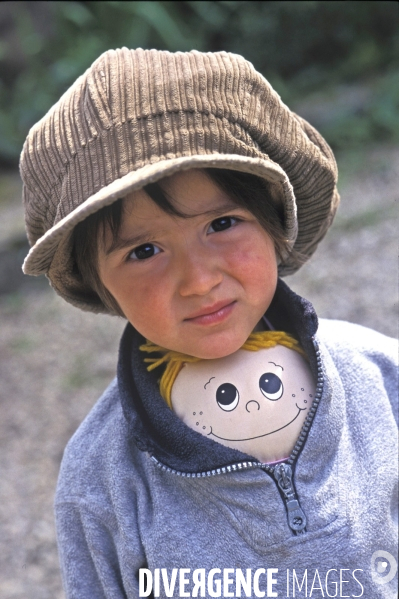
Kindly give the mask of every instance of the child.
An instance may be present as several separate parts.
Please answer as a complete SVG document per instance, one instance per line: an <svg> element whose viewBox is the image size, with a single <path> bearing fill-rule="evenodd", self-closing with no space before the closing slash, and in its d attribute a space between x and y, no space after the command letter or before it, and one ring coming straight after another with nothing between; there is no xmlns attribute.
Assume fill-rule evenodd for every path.
<svg viewBox="0 0 399 599"><path fill-rule="evenodd" d="M339 322L319 322L310 303L296 295L277 277L296 271L312 254L331 223L338 203L336 162L328 145L309 124L289 110L263 77L241 57L225 53L175 53L123 49L104 53L29 133L21 158L27 231L32 247L23 266L26 274L46 274L57 293L83 310L123 315L128 321L120 346L117 380L111 384L69 443L63 460L55 502L61 565L66 597L83 599L149 596L286 596L393 597L395 585L396 433L393 403L397 401L394 341L362 327ZM311 402L297 429L284 424L281 445L240 445L241 436L227 443L198 429L188 411L201 395L191 386L190 361L205 360L206 374L230 356L235 377L241 366L240 349L251 335L277 335L279 348L285 339L307 357L293 360L292 379L303 380ZM286 356L265 358L275 379L256 374L261 389L290 425L288 410L280 400ZM171 408L159 393L166 354L184 354L185 375L171 390ZM239 399L228 378L214 389L219 406L233 411ZM148 371L145 350L155 349L158 366ZM251 396L242 415L263 402ZM240 432L245 420L240 416L233 427ZM382 576L381 555L390 571ZM303 396L296 408L306 410Z"/></svg>

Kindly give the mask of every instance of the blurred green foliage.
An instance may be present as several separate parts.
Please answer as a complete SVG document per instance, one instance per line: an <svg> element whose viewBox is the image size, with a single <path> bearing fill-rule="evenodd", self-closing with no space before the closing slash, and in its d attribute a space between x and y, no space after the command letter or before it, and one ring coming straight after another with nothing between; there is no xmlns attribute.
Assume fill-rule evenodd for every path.
<svg viewBox="0 0 399 599"><path fill-rule="evenodd" d="M121 46L168 49L172 51L196 49L204 51L225 50L241 54L249 60L267 77L288 105L301 106L304 98L311 98L304 115L321 130L335 149L367 143L374 140L399 141L398 111L399 103L399 80L396 75L399 60L398 6L395 1L374 1L201 1L102 1L98 2L72 1L26 1L0 3L0 161L15 164L28 130L50 107L79 75L105 50ZM307 113L313 105L314 116Z"/></svg>

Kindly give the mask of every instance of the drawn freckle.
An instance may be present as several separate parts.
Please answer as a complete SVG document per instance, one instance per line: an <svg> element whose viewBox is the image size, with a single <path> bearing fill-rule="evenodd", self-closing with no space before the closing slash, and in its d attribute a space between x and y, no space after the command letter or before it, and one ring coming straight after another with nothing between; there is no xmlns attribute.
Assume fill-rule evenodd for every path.
<svg viewBox="0 0 399 599"><path fill-rule="evenodd" d="M201 410L200 415L203 415L203 412Z"/></svg>
<svg viewBox="0 0 399 599"><path fill-rule="evenodd" d="M309 397L313 397L312 394L309 394Z"/></svg>
<svg viewBox="0 0 399 599"><path fill-rule="evenodd" d="M304 388L301 388L301 391L304 391Z"/></svg>
<svg viewBox="0 0 399 599"><path fill-rule="evenodd" d="M307 402L307 400L304 400L305 405Z"/></svg>
<svg viewBox="0 0 399 599"><path fill-rule="evenodd" d="M206 426L204 426L201 428L205 430L206 428Z"/></svg>
<svg viewBox="0 0 399 599"><path fill-rule="evenodd" d="M196 425L199 425L199 422L196 422Z"/></svg>
<svg viewBox="0 0 399 599"><path fill-rule="evenodd" d="M294 394L292 394L292 397L296 397L296 395Z"/></svg>
<svg viewBox="0 0 399 599"><path fill-rule="evenodd" d="M193 412L193 415L196 415L196 412Z"/></svg>

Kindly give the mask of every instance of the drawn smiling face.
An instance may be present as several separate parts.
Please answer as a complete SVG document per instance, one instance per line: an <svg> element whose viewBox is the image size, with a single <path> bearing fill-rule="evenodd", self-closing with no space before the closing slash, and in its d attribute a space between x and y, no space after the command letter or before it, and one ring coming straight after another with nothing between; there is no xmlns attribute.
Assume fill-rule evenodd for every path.
<svg viewBox="0 0 399 599"><path fill-rule="evenodd" d="M255 351L240 350L224 358L203 361L185 365L174 383L171 397L174 411L188 426L222 444L250 454L263 462L272 462L289 456L296 442L314 396L315 386L308 364L300 354L283 346Z"/></svg>

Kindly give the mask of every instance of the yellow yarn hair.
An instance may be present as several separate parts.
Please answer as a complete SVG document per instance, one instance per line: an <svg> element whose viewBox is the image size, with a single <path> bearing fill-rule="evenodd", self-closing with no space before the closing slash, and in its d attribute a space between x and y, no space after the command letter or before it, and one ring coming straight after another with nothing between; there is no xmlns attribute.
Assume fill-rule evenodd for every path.
<svg viewBox="0 0 399 599"><path fill-rule="evenodd" d="M148 341L144 345L140 346L140 350L144 352L151 353L155 352L163 354L160 358L145 358L144 361L151 364L146 368L150 371L165 363L166 363L166 368L160 380L160 392L165 401L172 410L171 393L174 382L177 376L185 363L193 363L201 361L202 359L166 349L155 345ZM296 351L307 359L307 356L297 340L290 335L282 331L264 331L262 332L256 332L251 334L240 349L250 351L256 351L281 345Z"/></svg>

